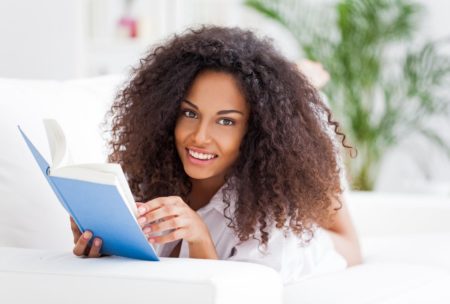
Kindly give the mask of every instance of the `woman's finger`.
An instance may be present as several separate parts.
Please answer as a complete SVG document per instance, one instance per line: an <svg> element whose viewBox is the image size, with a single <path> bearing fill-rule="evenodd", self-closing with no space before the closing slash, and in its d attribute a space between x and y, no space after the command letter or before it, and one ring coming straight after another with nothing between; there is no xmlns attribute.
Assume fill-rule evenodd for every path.
<svg viewBox="0 0 450 304"><path fill-rule="evenodd" d="M172 217L153 224L147 225L149 226L144 227L143 232L147 235L154 233L163 232L169 230L181 228L185 226L185 219L184 219L180 217Z"/></svg>
<svg viewBox="0 0 450 304"><path fill-rule="evenodd" d="M155 243L162 244L170 242L177 240L183 239L185 233L185 229L184 228L180 228L161 236L153 236L148 239L150 243Z"/></svg>
<svg viewBox="0 0 450 304"><path fill-rule="evenodd" d="M138 214L141 215L148 213L165 206L175 206L181 204L179 203L185 204L183 200L180 197L176 196L171 196L167 197L159 197L149 201L143 204L138 203Z"/></svg>
<svg viewBox="0 0 450 304"><path fill-rule="evenodd" d="M85 231L79 238L74 247L73 252L76 256L83 256L88 249L89 245L88 247L89 242L92 237L92 233L89 231Z"/></svg>
<svg viewBox="0 0 450 304"><path fill-rule="evenodd" d="M142 204L138 204L138 214L141 215L145 214L152 211L162 207L166 202L163 197L159 197Z"/></svg>
<svg viewBox="0 0 450 304"><path fill-rule="evenodd" d="M177 216L178 214L177 212L178 208L174 205L164 205L159 208L155 210L146 213L138 218L138 223L139 223L141 227L143 227L148 224L165 218L171 216Z"/></svg>
<svg viewBox="0 0 450 304"><path fill-rule="evenodd" d="M100 253L102 245L102 241L100 238L96 237L93 241L91 247L90 251L89 249L88 257L93 258L97 258L101 256L101 253Z"/></svg>
<svg viewBox="0 0 450 304"><path fill-rule="evenodd" d="M74 240L74 244L76 244L81 235L81 233L78 227L72 217L70 217L70 219L71 229L73 234Z"/></svg>

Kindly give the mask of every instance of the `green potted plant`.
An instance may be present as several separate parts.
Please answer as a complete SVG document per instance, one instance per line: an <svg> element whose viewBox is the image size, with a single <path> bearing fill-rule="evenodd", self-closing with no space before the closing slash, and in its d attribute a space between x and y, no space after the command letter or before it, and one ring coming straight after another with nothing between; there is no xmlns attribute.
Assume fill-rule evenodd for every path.
<svg viewBox="0 0 450 304"><path fill-rule="evenodd" d="M450 101L444 90L450 86L450 58L440 53L441 46L449 41L417 41L415 36L423 13L423 8L415 2L404 0L339 0L332 4L295 0L246 0L246 5L286 27L296 39L306 58L321 62L332 78L323 90L329 98L331 108L342 125L343 130L349 135L351 143L358 150L358 157L347 163L353 189L364 190L373 190L381 162L387 151L398 144L412 133L418 133L440 147L450 156L450 145L433 128L429 127L429 117L437 116L449 117Z"/></svg>

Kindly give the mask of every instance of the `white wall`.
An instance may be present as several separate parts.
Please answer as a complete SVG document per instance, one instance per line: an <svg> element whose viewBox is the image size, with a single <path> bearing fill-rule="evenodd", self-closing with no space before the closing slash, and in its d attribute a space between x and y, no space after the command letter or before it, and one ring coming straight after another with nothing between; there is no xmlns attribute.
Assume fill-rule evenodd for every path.
<svg viewBox="0 0 450 304"><path fill-rule="evenodd" d="M149 44L164 38L169 33L179 31L189 25L208 22L249 27L274 38L275 43L286 56L292 59L298 59L300 53L295 41L289 33L276 23L267 21L256 13L241 6L242 0L136 0L136 7L134 11L146 27L142 41L122 46L120 41L113 41L115 19L119 13L123 0L0 0L0 77L30 78L39 79L65 79L97 75L103 73L115 73L125 71L127 67L138 62L138 58ZM450 193L450 160L439 150L428 146L418 138L412 137L390 152L384 163L376 189L390 191L429 191ZM429 11L420 29L422 37L428 38L450 37L450 1L446 0L421 1ZM431 122L440 127L444 136L450 128L450 117L446 120ZM337 0L320 0L329 3ZM90 10L94 10L95 14L93 19Z"/></svg>
<svg viewBox="0 0 450 304"><path fill-rule="evenodd" d="M428 37L435 38L441 38L446 37L450 38L450 1L446 0L431 0L433 1L420 0L419 2L425 6L428 16L425 18L422 30L423 30L423 35Z"/></svg>
<svg viewBox="0 0 450 304"><path fill-rule="evenodd" d="M123 0L0 0L0 77L37 78L61 79L93 75L95 70L90 69L88 65L102 60L102 56L107 57L117 51L117 44L96 48L91 45L92 31L97 35L94 40L105 40L114 33L114 21L123 6ZM280 50L294 60L300 54L295 41L289 33L276 23L267 21L252 11L241 6L242 0L135 0L135 13L146 26L144 42L123 52L131 54L122 61L132 63L138 59L133 57L145 50L146 46L192 24L211 23L249 27L273 37ZM450 35L450 19L448 15L450 8L450 0L436 0L430 1L420 0L428 8L429 14L421 28L423 36L436 38ZM90 17L92 7L96 10L94 18ZM323 2L336 2L336 0L319 0Z"/></svg>
<svg viewBox="0 0 450 304"><path fill-rule="evenodd" d="M298 50L292 37L278 25L268 22L255 13L249 13L241 4L242 0L136 0L132 12L141 22L141 38L136 41L123 41L115 37L115 26L124 6L124 0L0 0L0 77L44 79L66 79L98 75L108 73L124 73L130 65L135 64L151 43L165 38L170 34L181 31L188 26L204 23L212 23L251 27L274 37L281 50L293 59L298 56Z"/></svg>
<svg viewBox="0 0 450 304"><path fill-rule="evenodd" d="M73 1L59 0L0 0L0 77L29 78L41 79L45 78L64 79L82 76L84 70L83 61L83 34L84 26L82 10L84 0Z"/></svg>

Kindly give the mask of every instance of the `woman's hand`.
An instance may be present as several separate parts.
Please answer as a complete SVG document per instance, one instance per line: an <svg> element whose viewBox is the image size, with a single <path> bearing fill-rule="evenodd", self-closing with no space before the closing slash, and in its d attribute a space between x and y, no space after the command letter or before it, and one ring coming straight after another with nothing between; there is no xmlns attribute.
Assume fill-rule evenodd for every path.
<svg viewBox="0 0 450 304"><path fill-rule="evenodd" d="M81 233L77 226L72 217L70 217L71 227L72 232L74 237L74 242L75 246L73 249L73 253L77 256L85 256L93 258L100 257L101 255L100 250L101 252L102 240L96 237L93 241L91 246L89 246L89 242L93 236L91 232L87 230L83 233Z"/></svg>
<svg viewBox="0 0 450 304"><path fill-rule="evenodd" d="M160 197L149 201L145 203L137 203L138 207L138 222L143 229L144 234L148 237L149 242L162 244L182 239L188 242L189 246L189 255L193 258L213 258L217 259L217 254L207 226L197 212L192 209L178 196L172 196L168 197ZM152 234L163 233L157 236Z"/></svg>

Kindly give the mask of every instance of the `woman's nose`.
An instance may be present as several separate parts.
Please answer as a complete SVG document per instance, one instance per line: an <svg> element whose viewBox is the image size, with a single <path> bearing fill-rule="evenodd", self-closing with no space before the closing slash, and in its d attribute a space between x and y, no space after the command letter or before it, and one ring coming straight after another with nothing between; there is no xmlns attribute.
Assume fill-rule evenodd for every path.
<svg viewBox="0 0 450 304"><path fill-rule="evenodd" d="M193 135L195 143L198 144L208 143L211 140L207 124L205 123L200 123L195 130Z"/></svg>

